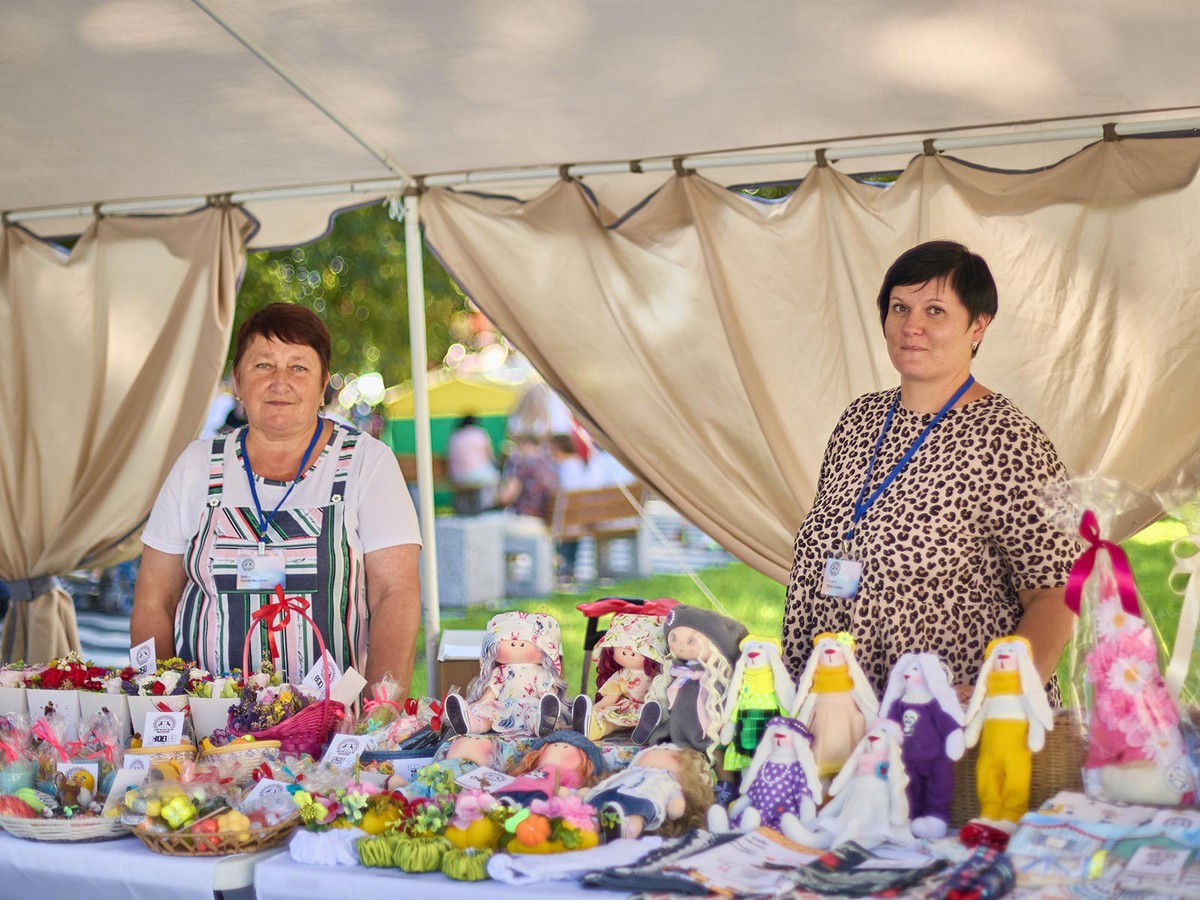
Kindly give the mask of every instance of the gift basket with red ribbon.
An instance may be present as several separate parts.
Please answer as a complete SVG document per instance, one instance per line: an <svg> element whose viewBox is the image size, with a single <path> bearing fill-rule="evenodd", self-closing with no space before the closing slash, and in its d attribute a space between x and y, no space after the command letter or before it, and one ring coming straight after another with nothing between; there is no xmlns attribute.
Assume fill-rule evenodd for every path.
<svg viewBox="0 0 1200 900"><path fill-rule="evenodd" d="M297 615L309 623L319 644L324 675L324 696L275 725L261 730L241 732L232 726L230 730L235 734L249 734L259 741L278 741L282 752L296 754L306 753L319 758L323 746L346 713L342 703L332 700L329 695L331 678L325 642L316 624L308 614L309 602L299 596L287 597L281 586L275 586L276 599L252 614L252 624L245 641L243 659L243 672L249 672L249 656L255 623L267 629L268 647L272 660L277 664L280 656L275 636L291 623L293 615Z"/></svg>

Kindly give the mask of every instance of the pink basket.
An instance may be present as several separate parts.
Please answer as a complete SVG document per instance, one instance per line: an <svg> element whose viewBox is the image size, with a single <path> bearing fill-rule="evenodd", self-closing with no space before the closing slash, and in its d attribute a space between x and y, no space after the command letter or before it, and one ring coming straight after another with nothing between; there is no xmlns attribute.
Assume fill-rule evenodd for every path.
<svg viewBox="0 0 1200 900"><path fill-rule="evenodd" d="M252 615L252 623L259 623L268 629L269 647L274 662L278 658L273 635L289 625L293 611L310 623L319 643L324 674L325 698L307 706L298 713L267 729L249 733L257 740L277 740L283 753L298 754L306 753L319 759L324 745L345 713L344 704L329 699L330 675L324 640L316 624L306 612L309 603L301 597L285 597L282 587L276 585L276 601L261 608ZM249 653L253 627L247 633L244 646L243 673L249 673Z"/></svg>

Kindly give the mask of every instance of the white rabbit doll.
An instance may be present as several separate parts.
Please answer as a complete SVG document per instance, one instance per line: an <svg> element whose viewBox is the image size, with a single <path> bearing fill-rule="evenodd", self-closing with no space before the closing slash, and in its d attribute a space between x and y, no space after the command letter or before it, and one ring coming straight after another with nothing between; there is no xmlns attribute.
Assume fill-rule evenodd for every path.
<svg viewBox="0 0 1200 900"><path fill-rule="evenodd" d="M906 653L901 656L891 672L880 707L880 716L898 723L904 733L903 758L909 781L907 792L913 834L922 838L940 838L946 836L950 819L954 782L954 761L961 758L965 749L963 730L964 713L945 666L935 653Z"/></svg>
<svg viewBox="0 0 1200 900"><path fill-rule="evenodd" d="M778 639L749 635L739 643L741 651L727 690L719 741L726 746L724 765L726 771L735 772L747 768L763 736L768 720L789 711L793 702L795 689L781 659L781 645Z"/></svg>
<svg viewBox="0 0 1200 900"><path fill-rule="evenodd" d="M910 828L906 789L908 780L902 759L903 734L899 726L890 720L878 719L868 730L830 787L831 801L816 815L811 832L799 833L792 839L820 848L836 847L853 840L866 849L888 842L904 846L916 843Z"/></svg>
<svg viewBox="0 0 1200 900"><path fill-rule="evenodd" d="M965 844L990 839L980 824L1010 835L1015 830L1017 822L1028 809L1032 761L1032 754L1044 746L1046 732L1053 728L1053 717L1042 681L1033 664L1029 640L1015 635L994 639L986 648L985 659L967 710L965 735L966 747L980 746L976 769L977 789L981 810L981 819L966 826L961 834Z"/></svg>
<svg viewBox="0 0 1200 900"><path fill-rule="evenodd" d="M798 720L778 716L770 719L754 756L742 779L741 795L731 808L729 816L720 805L711 806L708 816L709 830L716 832L729 831L731 822L734 829L749 832L766 825L797 841L809 834L805 826L811 826L822 798L822 788L811 749L812 736Z"/></svg>
<svg viewBox="0 0 1200 900"><path fill-rule="evenodd" d="M814 735L813 753L822 779L829 779L841 770L847 759L866 731L866 723L878 715L878 699L854 657L855 642L847 632L818 634L814 639L814 649L797 685L792 717L800 720Z"/></svg>

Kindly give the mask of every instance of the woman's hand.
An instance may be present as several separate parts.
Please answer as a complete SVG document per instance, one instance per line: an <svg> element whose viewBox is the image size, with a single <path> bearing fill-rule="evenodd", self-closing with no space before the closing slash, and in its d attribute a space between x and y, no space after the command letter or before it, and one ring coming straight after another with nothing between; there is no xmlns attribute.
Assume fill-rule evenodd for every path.
<svg viewBox="0 0 1200 900"><path fill-rule="evenodd" d="M175 613L186 585L186 574L183 563L183 555L168 554L143 545L143 552L134 594L134 601L130 624L130 646L136 646L151 637L155 638L155 650L159 659L167 659L176 655L174 628Z"/></svg>
<svg viewBox="0 0 1200 900"><path fill-rule="evenodd" d="M974 691L974 685L962 683L953 685L955 692L960 702L964 708L968 706L972 695Z"/></svg>

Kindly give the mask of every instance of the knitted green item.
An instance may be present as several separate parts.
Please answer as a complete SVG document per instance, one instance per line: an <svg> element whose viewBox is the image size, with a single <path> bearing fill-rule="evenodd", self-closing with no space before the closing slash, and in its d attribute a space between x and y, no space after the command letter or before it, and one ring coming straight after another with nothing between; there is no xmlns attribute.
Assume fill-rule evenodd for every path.
<svg viewBox="0 0 1200 900"><path fill-rule="evenodd" d="M360 838L356 843L356 848L361 864L367 867L395 867L394 857L398 844L395 834L383 837L372 837Z"/></svg>
<svg viewBox="0 0 1200 900"><path fill-rule="evenodd" d="M491 850L468 848L461 850L451 850L446 853L443 859L441 869L446 876L454 880L465 881L480 881L488 878L487 863L493 854Z"/></svg>
<svg viewBox="0 0 1200 900"><path fill-rule="evenodd" d="M401 843L394 856L395 862L403 871L410 873L420 873L438 871L441 867L443 858L452 845L444 838L440 837L408 838Z"/></svg>

